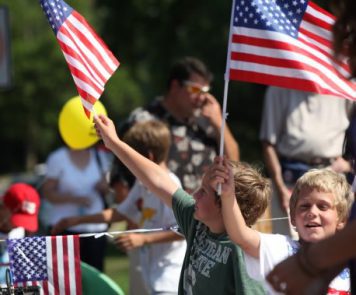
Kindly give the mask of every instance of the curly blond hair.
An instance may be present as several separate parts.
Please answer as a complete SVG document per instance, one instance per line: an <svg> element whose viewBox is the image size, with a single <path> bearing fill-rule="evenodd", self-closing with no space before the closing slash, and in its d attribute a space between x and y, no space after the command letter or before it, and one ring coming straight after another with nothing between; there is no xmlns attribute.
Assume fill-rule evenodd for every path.
<svg viewBox="0 0 356 295"><path fill-rule="evenodd" d="M335 198L335 204L338 214L339 218L342 223L346 221L354 198L352 193L351 188L347 181L345 176L334 171L326 168L322 169L312 169L307 172L298 179L292 193L290 201L290 213L292 220L295 216L296 206L299 198L301 197L301 191L306 189L319 191L333 194Z"/></svg>

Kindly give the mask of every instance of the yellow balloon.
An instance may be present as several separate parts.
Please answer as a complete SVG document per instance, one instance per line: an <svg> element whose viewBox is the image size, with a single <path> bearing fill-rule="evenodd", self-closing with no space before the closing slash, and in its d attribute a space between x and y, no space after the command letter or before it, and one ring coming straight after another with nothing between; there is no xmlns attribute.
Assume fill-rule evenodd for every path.
<svg viewBox="0 0 356 295"><path fill-rule="evenodd" d="M99 139L96 133L93 122L93 112L91 115L89 120L85 114L81 100L80 96L76 96L67 101L63 107L59 115L59 130L62 137L64 141L70 148L75 149L84 149L89 147L96 143ZM107 114L106 109L100 101L97 101L94 106L96 114Z"/></svg>

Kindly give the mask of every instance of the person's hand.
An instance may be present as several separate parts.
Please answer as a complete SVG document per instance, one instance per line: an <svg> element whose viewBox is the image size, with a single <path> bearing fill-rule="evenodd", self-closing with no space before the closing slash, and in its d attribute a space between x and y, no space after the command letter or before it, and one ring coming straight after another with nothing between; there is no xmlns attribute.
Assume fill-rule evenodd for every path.
<svg viewBox="0 0 356 295"><path fill-rule="evenodd" d="M131 233L127 234L120 235L115 239L115 243L123 252L127 252L132 250L136 248L142 247L145 243L145 236L144 234L136 233Z"/></svg>
<svg viewBox="0 0 356 295"><path fill-rule="evenodd" d="M96 191L98 191L101 195L105 195L109 192L110 188L108 183L105 178L103 178L98 182L96 183L95 187Z"/></svg>
<svg viewBox="0 0 356 295"><path fill-rule="evenodd" d="M331 164L330 168L334 171L340 173L344 173L349 172L352 170L350 162L341 157L339 157Z"/></svg>
<svg viewBox="0 0 356 295"><path fill-rule="evenodd" d="M295 255L288 258L277 265L274 268L267 276L266 279L276 291L284 294L293 295L319 295L327 294L327 291L330 280L328 280L321 276L317 277L312 277L308 275L300 268L296 255Z"/></svg>
<svg viewBox="0 0 356 295"><path fill-rule="evenodd" d="M75 204L85 207L90 207L92 202L90 198L88 197L83 196L81 197L74 197L73 199Z"/></svg>
<svg viewBox="0 0 356 295"><path fill-rule="evenodd" d="M217 129L221 129L220 128L222 124L222 117L221 108L219 103L214 96L209 93L207 93L205 97L205 99L204 103L201 108L201 115L208 119L211 124Z"/></svg>
<svg viewBox="0 0 356 295"><path fill-rule="evenodd" d="M61 219L57 224L56 224L52 227L51 234L54 235L59 234L69 227L79 224L79 218L77 217L69 217Z"/></svg>
<svg viewBox="0 0 356 295"><path fill-rule="evenodd" d="M116 131L115 126L112 120L107 117L107 116L101 114L99 115L94 117L95 128L98 136L102 139L106 147L110 149L111 150L115 145L115 141L119 139L118 138Z"/></svg>
<svg viewBox="0 0 356 295"><path fill-rule="evenodd" d="M233 176L231 168L229 163L227 159L223 157L217 156L214 160L213 164L209 168L206 173L204 177L208 180L211 187L215 190L217 190L218 186L221 185L221 191L222 195L234 196L234 187Z"/></svg>
<svg viewBox="0 0 356 295"><path fill-rule="evenodd" d="M278 188L277 192L279 200L279 204L282 210L283 211L287 213L289 212L289 204L292 191L285 186Z"/></svg>

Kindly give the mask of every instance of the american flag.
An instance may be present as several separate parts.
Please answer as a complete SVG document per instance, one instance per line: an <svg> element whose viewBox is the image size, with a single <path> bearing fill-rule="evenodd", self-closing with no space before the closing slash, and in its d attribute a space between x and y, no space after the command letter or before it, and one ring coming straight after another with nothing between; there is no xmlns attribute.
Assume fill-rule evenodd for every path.
<svg viewBox="0 0 356 295"><path fill-rule="evenodd" d="M94 104L100 97L104 89L105 84L119 66L118 61L100 38L81 15L71 8L68 4L61 0L41 0L40 4L55 34L68 65L83 104L86 115L89 117Z"/></svg>
<svg viewBox="0 0 356 295"><path fill-rule="evenodd" d="M335 21L333 16L310 1L304 0L235 0L232 13L231 28L230 56L228 60L230 69L230 79L259 83L325 94L335 95L341 97L356 100L356 86L346 79L349 75L349 70L346 62L339 63L334 60L332 50L332 25Z"/></svg>
<svg viewBox="0 0 356 295"><path fill-rule="evenodd" d="M79 240L79 236L55 236L51 237L27 237L20 239L7 239L10 262L10 269L12 274L12 278L15 286L30 286L37 285L41 287L41 294L56 294L67 295L82 294L81 275L80 261Z"/></svg>

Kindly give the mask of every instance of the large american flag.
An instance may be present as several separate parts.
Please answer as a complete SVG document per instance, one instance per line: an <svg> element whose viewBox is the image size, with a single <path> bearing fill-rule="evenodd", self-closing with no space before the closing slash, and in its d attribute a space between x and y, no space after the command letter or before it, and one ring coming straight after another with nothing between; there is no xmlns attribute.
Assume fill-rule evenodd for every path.
<svg viewBox="0 0 356 295"><path fill-rule="evenodd" d="M84 109L88 117L95 103L100 97L104 89L105 84L115 71L119 65L118 61L100 38L81 15L71 8L68 4L61 0L41 0L40 3L56 36L68 65L78 91L83 103Z"/></svg>
<svg viewBox="0 0 356 295"><path fill-rule="evenodd" d="M41 294L56 294L67 295L82 294L81 275L80 261L79 236L54 236L52 237L27 237L20 239L7 239L10 262L10 268L15 286L30 286L37 285L41 287Z"/></svg>
<svg viewBox="0 0 356 295"><path fill-rule="evenodd" d="M325 94L329 94L356 100L356 85L347 80L349 70L346 62L338 63L334 60L332 50L332 34L331 30L334 20L333 16L310 1L304 0L235 0L233 7L231 26L230 58L229 62L230 70L230 79L259 83Z"/></svg>

